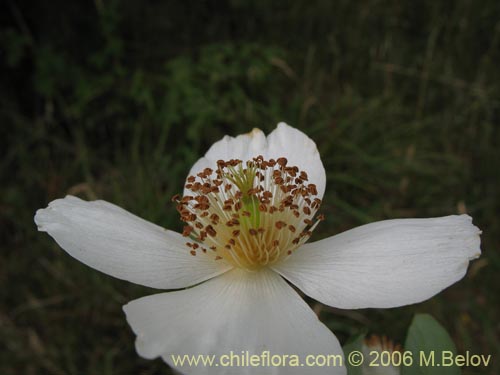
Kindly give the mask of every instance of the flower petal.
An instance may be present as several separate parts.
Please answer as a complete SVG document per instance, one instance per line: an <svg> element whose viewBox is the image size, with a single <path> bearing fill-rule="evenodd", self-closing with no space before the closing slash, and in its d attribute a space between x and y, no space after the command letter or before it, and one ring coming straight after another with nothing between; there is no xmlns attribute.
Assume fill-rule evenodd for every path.
<svg viewBox="0 0 500 375"><path fill-rule="evenodd" d="M277 127L268 137L268 152L265 156L268 158L277 158L283 156L288 159L288 164L299 167L299 169L306 171L310 182L315 184L317 189L320 200L324 195L326 183L326 177L325 170L321 161L320 156L315 143L306 135L300 131L283 123L279 123Z"/></svg>
<svg viewBox="0 0 500 375"><path fill-rule="evenodd" d="M276 129L270 133L267 139L261 130L255 129L248 133L236 137L226 136L221 140L213 144L206 154L194 164L190 171L189 175L195 175L207 167L215 169L217 160L239 159L245 161L260 155L264 156L266 159L284 157L288 159L288 164L298 167L308 173L309 183L314 183L318 191L318 197L322 198L325 190L326 180L325 170L321 161L320 156L315 143L306 135L302 132L284 123L279 123ZM184 190L184 195L188 195L188 191Z"/></svg>
<svg viewBox="0 0 500 375"><path fill-rule="evenodd" d="M162 228L144 220L110 203L103 201L85 201L72 196L66 198L52 201L47 208L38 210L35 216L35 221L40 231L44 231L54 238L58 244L72 256L89 266L115 277L154 288L170 289L183 288L204 281L220 274L231 268L223 263L217 262L201 252L193 257L185 244L186 239L179 234Z"/></svg>
<svg viewBox="0 0 500 375"><path fill-rule="evenodd" d="M466 215L426 219L410 219L388 220L368 224L320 241L304 245L281 264L276 265L275 270L308 295L325 304L341 308L393 307L420 302L431 297L462 278L465 274L470 260L480 256L480 230L472 224L472 219Z"/></svg>
<svg viewBox="0 0 500 375"><path fill-rule="evenodd" d="M253 374L258 373L287 374L345 374L345 368L339 363L325 371L325 367L308 367L306 372L303 367L262 367L236 367L224 366L224 362L213 366L175 366L171 355L216 355L216 364L219 359L224 360L224 355L246 353L260 355L266 351L273 355L298 355L303 363L307 355L327 355L338 354L342 357L342 350L335 336L318 319L311 309L287 283L277 274L271 270L251 271L236 269L188 290L154 295L135 300L123 307L133 331L137 334L136 349L141 356L151 359L160 356L169 364L187 374Z"/></svg>

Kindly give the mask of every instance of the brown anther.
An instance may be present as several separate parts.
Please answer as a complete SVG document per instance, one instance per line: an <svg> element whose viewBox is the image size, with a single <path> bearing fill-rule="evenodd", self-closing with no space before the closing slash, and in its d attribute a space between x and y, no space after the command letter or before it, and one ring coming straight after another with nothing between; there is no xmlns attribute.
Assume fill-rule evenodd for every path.
<svg viewBox="0 0 500 375"><path fill-rule="evenodd" d="M304 205L303 210L304 214L309 215L311 214L311 211L309 207L305 206Z"/></svg>
<svg viewBox="0 0 500 375"><path fill-rule="evenodd" d="M187 181L191 183L195 182L196 178L193 176L189 176L187 179Z"/></svg>
<svg viewBox="0 0 500 375"><path fill-rule="evenodd" d="M186 196L182 197L182 198L180 202L184 204L189 203L189 201L192 201L190 200L195 199L191 196Z"/></svg>
<svg viewBox="0 0 500 375"><path fill-rule="evenodd" d="M258 208L260 212L267 212L267 206L265 204L261 203L262 204L259 204Z"/></svg>
<svg viewBox="0 0 500 375"><path fill-rule="evenodd" d="M308 225L313 225L313 221L309 219L304 219L304 223Z"/></svg>
<svg viewBox="0 0 500 375"><path fill-rule="evenodd" d="M251 215L252 214L248 211L242 211L242 216L250 217Z"/></svg>
<svg viewBox="0 0 500 375"><path fill-rule="evenodd" d="M199 248L199 245L197 243L193 243L192 246L193 249L195 249Z"/></svg>
<svg viewBox="0 0 500 375"><path fill-rule="evenodd" d="M286 225L286 223L282 221L277 221L275 224L275 225L277 229L281 229L285 227Z"/></svg>
<svg viewBox="0 0 500 375"><path fill-rule="evenodd" d="M175 194L171 199L172 202L178 202L180 199L180 194Z"/></svg>
<svg viewBox="0 0 500 375"><path fill-rule="evenodd" d="M279 245L279 240L275 239L272 243L274 247L278 247Z"/></svg>
<svg viewBox="0 0 500 375"><path fill-rule="evenodd" d="M202 186L201 190L203 194L209 194L212 190L212 186L210 184L206 183Z"/></svg>
<svg viewBox="0 0 500 375"><path fill-rule="evenodd" d="M291 195L288 196L284 199L283 199L281 203L286 207L291 207L293 204L293 196L289 196Z"/></svg>
<svg viewBox="0 0 500 375"><path fill-rule="evenodd" d="M291 249L290 251L289 249L287 252L287 255L291 255L292 253Z"/></svg>
<svg viewBox="0 0 500 375"><path fill-rule="evenodd" d="M287 160L285 157L281 157L277 159L277 163L282 167L285 167L288 161Z"/></svg>
<svg viewBox="0 0 500 375"><path fill-rule="evenodd" d="M325 219L325 215L324 214L320 214L317 216L317 220L322 221L326 220Z"/></svg>
<svg viewBox="0 0 500 375"><path fill-rule="evenodd" d="M203 224L199 222L196 222L195 225L196 228L201 229L203 228Z"/></svg>
<svg viewBox="0 0 500 375"><path fill-rule="evenodd" d="M289 225L288 228L292 233L295 233L296 232L296 228L292 225Z"/></svg>
<svg viewBox="0 0 500 375"><path fill-rule="evenodd" d="M312 195L316 195L318 194L317 189L315 184L309 184L307 187L308 192Z"/></svg>
<svg viewBox="0 0 500 375"><path fill-rule="evenodd" d="M232 239L229 239L228 243L232 246L236 245L235 244L235 240L231 238Z"/></svg>
<svg viewBox="0 0 500 375"><path fill-rule="evenodd" d="M315 209L319 208L321 203L321 200L317 198L316 197L311 205L312 208Z"/></svg>
<svg viewBox="0 0 500 375"><path fill-rule="evenodd" d="M240 230L234 230L233 232L232 230L232 234L234 237L238 237L240 233Z"/></svg>
<svg viewBox="0 0 500 375"><path fill-rule="evenodd" d="M182 235L186 237L188 237L194 229L193 227L189 226L184 226Z"/></svg>
<svg viewBox="0 0 500 375"><path fill-rule="evenodd" d="M206 203L198 203L193 206L194 208L202 211L208 210L210 207L210 205Z"/></svg>
<svg viewBox="0 0 500 375"><path fill-rule="evenodd" d="M213 227L211 226L213 225L207 225L205 228L206 231L209 236L214 237L215 237L217 233Z"/></svg>
<svg viewBox="0 0 500 375"><path fill-rule="evenodd" d="M257 195L259 191L258 188L252 188L248 190L247 193L249 196L256 195Z"/></svg>
<svg viewBox="0 0 500 375"><path fill-rule="evenodd" d="M286 173L287 173L292 177L296 177L296 172L297 174L298 169L295 168L297 167L286 167L285 169Z"/></svg>
<svg viewBox="0 0 500 375"><path fill-rule="evenodd" d="M239 201L235 203L234 208L235 211L239 211L242 207L242 203L243 202Z"/></svg>
<svg viewBox="0 0 500 375"><path fill-rule="evenodd" d="M196 256L196 251L195 250L191 250L190 253L192 256Z"/></svg>
<svg viewBox="0 0 500 375"><path fill-rule="evenodd" d="M257 235L258 232L256 232L258 231L252 228L249 229L249 234L252 235Z"/></svg>
<svg viewBox="0 0 500 375"><path fill-rule="evenodd" d="M265 228L260 227L260 228L257 229L258 233L261 234L265 233Z"/></svg>
<svg viewBox="0 0 500 375"><path fill-rule="evenodd" d="M296 238L291 242L296 245L297 244L300 242L300 238L298 237Z"/></svg>
<svg viewBox="0 0 500 375"><path fill-rule="evenodd" d="M194 200L199 203L204 203L208 204L209 202L209 201L208 197L201 195L194 197Z"/></svg>
<svg viewBox="0 0 500 375"><path fill-rule="evenodd" d="M221 256L217 256L216 255L215 260L220 260L223 258Z"/></svg>

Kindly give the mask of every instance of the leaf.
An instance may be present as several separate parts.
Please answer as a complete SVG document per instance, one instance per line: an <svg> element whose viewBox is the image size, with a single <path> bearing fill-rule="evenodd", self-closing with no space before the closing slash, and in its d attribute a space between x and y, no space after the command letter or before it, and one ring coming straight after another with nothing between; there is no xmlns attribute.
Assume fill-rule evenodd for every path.
<svg viewBox="0 0 500 375"><path fill-rule="evenodd" d="M461 369L452 363L451 359L456 356L456 348L451 338L445 329L431 316L427 314L417 314L414 318L408 332L404 350L412 352L413 362L411 366L401 366L401 375L461 375Z"/></svg>

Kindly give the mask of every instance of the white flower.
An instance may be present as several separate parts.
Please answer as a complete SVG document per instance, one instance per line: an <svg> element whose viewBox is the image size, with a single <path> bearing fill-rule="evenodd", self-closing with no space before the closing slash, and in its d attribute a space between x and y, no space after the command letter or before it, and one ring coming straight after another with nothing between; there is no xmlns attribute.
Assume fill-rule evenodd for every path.
<svg viewBox="0 0 500 375"><path fill-rule="evenodd" d="M131 302L123 307L128 321L137 336L136 345L138 353L145 358L161 357L173 366L171 354L192 354L263 353L296 355L343 354L338 340L320 321L285 279L309 296L327 305L348 309L372 307L395 307L425 300L462 278L470 260L480 255L480 232L466 215L426 219L399 219L372 223L317 242L304 244L319 220L315 216L325 190L326 176L315 143L300 131L282 123L267 137L258 129L235 138L227 136L215 143L203 157L195 163L187 180L183 197L176 198L181 217L187 223L184 232L189 238L150 223L112 204L102 201L87 202L71 196L51 202L48 207L37 212L34 220L40 230L49 233L63 249L83 263L115 277L158 289L187 289L145 297ZM251 367L230 367L177 366L181 371L191 374L249 374L253 373L294 374L345 374L345 367L311 367L267 368L261 371Z"/></svg>

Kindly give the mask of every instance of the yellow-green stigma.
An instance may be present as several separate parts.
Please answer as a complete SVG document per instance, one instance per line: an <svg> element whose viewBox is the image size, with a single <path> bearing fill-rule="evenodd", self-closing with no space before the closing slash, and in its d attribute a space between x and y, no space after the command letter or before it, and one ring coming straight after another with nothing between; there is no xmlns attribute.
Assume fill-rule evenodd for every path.
<svg viewBox="0 0 500 375"><path fill-rule="evenodd" d="M194 241L186 243L194 257L200 252L213 256L215 260L223 259L237 267L251 269L272 264L289 255L309 238L314 228L324 216L320 215L313 221L315 215L321 203L314 184L307 184L307 173L299 170L296 166L288 166L285 158L265 160L261 155L244 164L241 160L234 159L227 161L219 160L215 171L210 168L206 168L195 176L189 176L185 187L189 194L181 198L177 195L173 198L183 221L187 223L182 234L191 237Z"/></svg>

